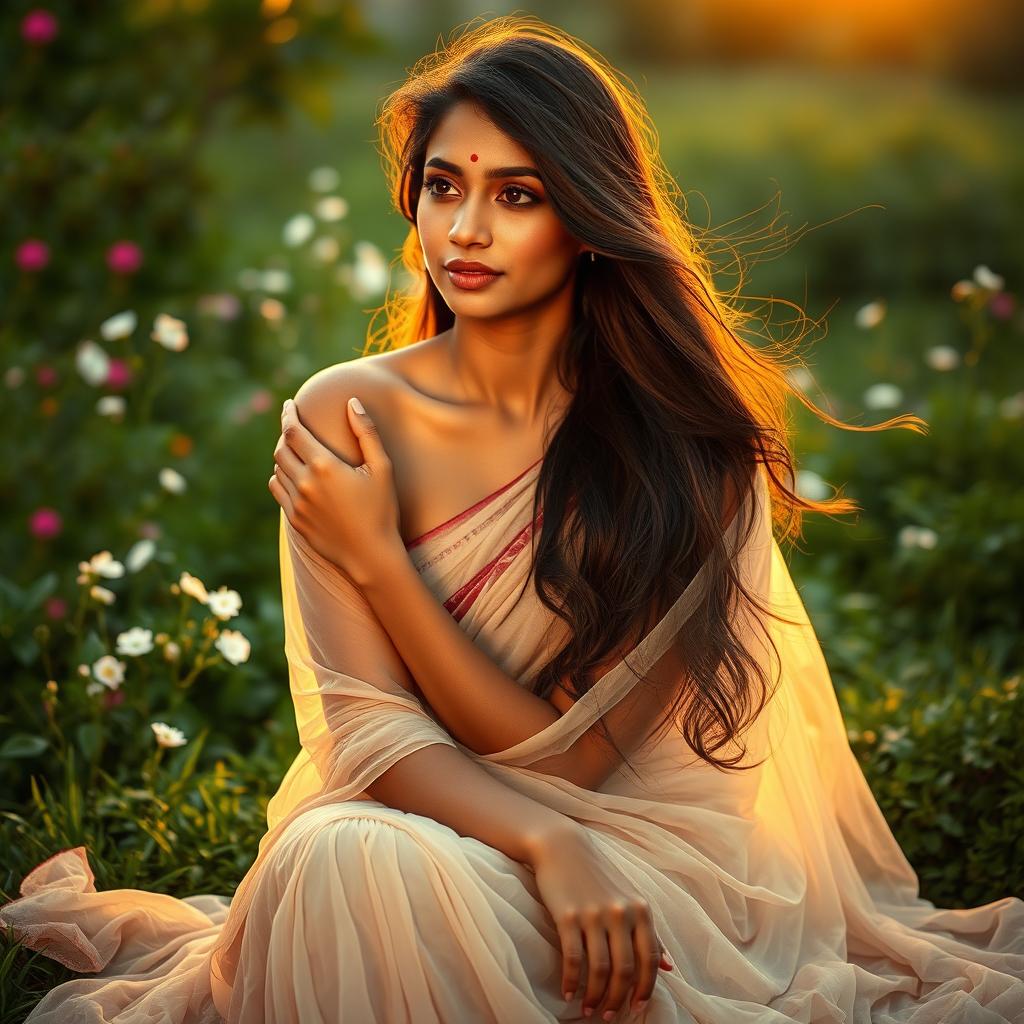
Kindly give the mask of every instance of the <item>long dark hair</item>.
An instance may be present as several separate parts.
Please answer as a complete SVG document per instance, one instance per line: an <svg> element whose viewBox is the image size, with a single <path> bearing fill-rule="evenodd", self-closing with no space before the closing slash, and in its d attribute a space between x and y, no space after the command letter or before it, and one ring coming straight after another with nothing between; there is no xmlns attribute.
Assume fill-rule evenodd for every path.
<svg viewBox="0 0 1024 1024"><path fill-rule="evenodd" d="M413 226L400 254L413 286L385 297L383 327L368 332L364 353L403 347L448 329L455 317L425 270L415 225L427 143L440 118L456 103L468 100L532 155L554 208L570 232L599 255L581 259L576 282L573 325L557 373L573 400L546 446L533 510L544 509L531 572L539 599L567 625L568 639L529 682L534 693L547 698L557 684L577 699L593 684L595 671L618 652L632 650L706 562L707 596L685 628L685 686L674 685L661 725L674 720L696 755L719 769L742 768L745 747L731 757L713 755L738 740L770 698L770 680L737 634L734 613L741 595L767 615L734 570L723 541L724 509L743 507L758 462L766 468L776 537L800 537L802 509L834 515L860 509L846 497L817 502L795 494L794 460L788 443L786 400L789 394L833 426L870 431L902 426L923 432L927 424L910 414L865 427L843 423L817 407L787 377L804 363L795 353L801 334L784 343L763 335L759 345L740 337L755 318L740 308L739 293L717 294L712 283L710 233L699 238L676 204L676 189L658 154L655 130L635 90L583 43L530 15L512 15L468 26L414 66L406 82L385 100L377 122L394 205ZM741 545L754 522L737 523Z"/></svg>

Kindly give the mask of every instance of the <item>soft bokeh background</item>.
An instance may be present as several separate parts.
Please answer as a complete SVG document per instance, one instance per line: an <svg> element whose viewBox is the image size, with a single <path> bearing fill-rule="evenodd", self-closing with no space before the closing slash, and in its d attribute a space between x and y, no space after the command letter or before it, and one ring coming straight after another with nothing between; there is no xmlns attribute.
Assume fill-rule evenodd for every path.
<svg viewBox="0 0 1024 1024"><path fill-rule="evenodd" d="M6 4L0 14L3 78L2 457L0 777L0 896L12 899L26 870L62 847L87 845L99 888L138 886L181 894L234 891L264 829L265 802L297 748L288 690L277 573L278 506L267 490L281 404L316 369L359 353L408 225L389 208L373 127L379 103L417 59L465 21L517 8L411 0L66 3ZM851 433L827 427L793 403L802 492L820 498L840 486L864 511L840 522L812 516L790 563L822 641L855 752L929 899L956 907L1024 893L1024 732L1020 582L1024 568L1024 317L1020 305L1024 180L1021 80L1024 18L1017 3L770 0L536 3L527 10L594 45L634 82L649 108L693 224L742 242L748 260L742 293L765 308L770 332L783 337L796 325L795 303L815 322L796 383L837 417L863 426L908 411L926 419L930 432ZM13 945L0 961L0 1020L17 1020L67 970ZM735 286L735 267L722 266L721 287Z"/></svg>

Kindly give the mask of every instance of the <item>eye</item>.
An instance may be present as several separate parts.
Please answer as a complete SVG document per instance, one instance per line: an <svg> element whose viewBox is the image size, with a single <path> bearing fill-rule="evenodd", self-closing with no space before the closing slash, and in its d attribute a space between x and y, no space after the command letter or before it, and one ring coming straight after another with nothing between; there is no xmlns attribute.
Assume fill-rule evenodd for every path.
<svg viewBox="0 0 1024 1024"><path fill-rule="evenodd" d="M516 185L506 185L500 194L511 192L528 197L529 202L507 201L504 205L523 207L538 205L543 201L537 196L523 187ZM439 193L432 190L435 185L443 185L452 187L452 183L446 178L439 176L433 176L424 181L423 190L435 198L440 198L451 194L451 192L443 192Z"/></svg>
<svg viewBox="0 0 1024 1024"><path fill-rule="evenodd" d="M442 184L450 186L451 182L444 178L439 176L436 176L425 180L423 189L429 192L430 195L437 197L438 193L428 191L436 184ZM447 195L447 193L442 193L442 195Z"/></svg>
<svg viewBox="0 0 1024 1024"><path fill-rule="evenodd" d="M539 204L540 200L537 196L524 188L516 185L508 185L503 189L503 193L511 191L529 197L530 202L525 203L515 202L511 202L507 205L518 206L530 206Z"/></svg>

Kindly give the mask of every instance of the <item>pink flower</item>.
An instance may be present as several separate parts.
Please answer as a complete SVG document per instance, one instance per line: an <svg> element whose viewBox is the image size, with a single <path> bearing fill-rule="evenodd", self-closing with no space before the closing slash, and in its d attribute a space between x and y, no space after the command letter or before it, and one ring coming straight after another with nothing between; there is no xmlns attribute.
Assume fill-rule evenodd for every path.
<svg viewBox="0 0 1024 1024"><path fill-rule="evenodd" d="M1016 306L1016 302L1015 298L1011 293L1004 291L999 291L990 298L988 305L989 311L993 317L999 320L1009 320L1012 316Z"/></svg>
<svg viewBox="0 0 1024 1024"><path fill-rule="evenodd" d="M119 705L124 702L125 696L123 690L118 689L109 691L104 694L104 707L108 709Z"/></svg>
<svg viewBox="0 0 1024 1024"><path fill-rule="evenodd" d="M42 539L48 539L60 534L62 527L62 519L58 512L50 507L40 507L30 517L29 524L31 533L36 537Z"/></svg>
<svg viewBox="0 0 1024 1024"><path fill-rule="evenodd" d="M21 30L22 38L31 45L46 45L56 37L58 30L58 20L50 11L40 8L35 8L26 13L21 22Z"/></svg>
<svg viewBox="0 0 1024 1024"><path fill-rule="evenodd" d="M215 316L224 321L231 321L237 319L241 311L241 303L237 296L231 293L211 293L199 297L196 304L197 310L201 313Z"/></svg>
<svg viewBox="0 0 1024 1024"><path fill-rule="evenodd" d="M44 607L48 617L55 620L65 618L67 611L67 604L65 600L59 597L49 597L45 603Z"/></svg>
<svg viewBox="0 0 1024 1024"><path fill-rule="evenodd" d="M249 401L249 406L250 410L256 413L263 413L270 409L273 402L273 397L270 391L266 389L259 389L252 394Z"/></svg>
<svg viewBox="0 0 1024 1024"><path fill-rule="evenodd" d="M127 387L130 383L132 379L132 372L128 364L125 360L118 358L110 358L108 366L108 374L105 382L106 386L115 390L121 390Z"/></svg>
<svg viewBox="0 0 1024 1024"><path fill-rule="evenodd" d="M118 274L130 274L136 272L142 263L142 251L136 243L128 240L119 240L109 247L106 254L106 261L110 270Z"/></svg>
<svg viewBox="0 0 1024 1024"><path fill-rule="evenodd" d="M58 381L58 374L55 368L47 364L36 367L36 379L38 384L42 387L46 388L53 387Z"/></svg>
<svg viewBox="0 0 1024 1024"><path fill-rule="evenodd" d="M33 272L41 270L46 267L49 261L49 247L43 240L35 238L27 238L16 249L15 259L19 269L28 272Z"/></svg>

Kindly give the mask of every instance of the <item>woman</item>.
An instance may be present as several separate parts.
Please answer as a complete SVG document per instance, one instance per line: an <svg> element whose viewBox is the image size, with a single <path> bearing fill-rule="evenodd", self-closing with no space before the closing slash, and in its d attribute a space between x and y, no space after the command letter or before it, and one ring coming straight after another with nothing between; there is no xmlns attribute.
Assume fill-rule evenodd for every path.
<svg viewBox="0 0 1024 1024"><path fill-rule="evenodd" d="M795 496L784 414L787 389L782 358L740 340L741 316L720 298L673 201L639 102L594 53L533 18L500 18L467 33L421 63L385 106L380 125L398 207L412 225L404 262L422 287L388 303L381 352L315 374L286 407L269 490L281 506L280 551L286 651L302 748L272 802L258 857L231 900L95 892L82 847L39 866L1 916L33 946L104 976L58 986L30 1020L56 1020L101 1004L107 1021L136 1019L260 1021L567 1021L591 1017L668 1021L995 1021L1024 1019L1024 902L1010 897L970 910L940 910L925 900L851 753L824 659L776 540L798 531L800 510L850 511L849 501L809 502ZM921 424L903 416L880 426Z"/></svg>

